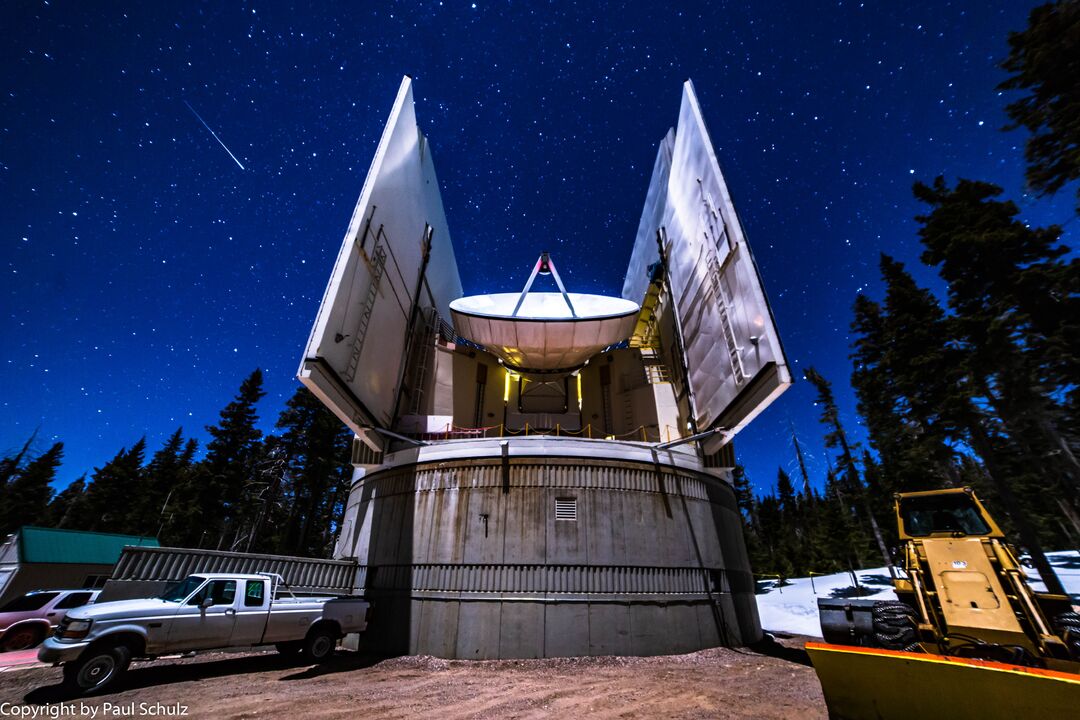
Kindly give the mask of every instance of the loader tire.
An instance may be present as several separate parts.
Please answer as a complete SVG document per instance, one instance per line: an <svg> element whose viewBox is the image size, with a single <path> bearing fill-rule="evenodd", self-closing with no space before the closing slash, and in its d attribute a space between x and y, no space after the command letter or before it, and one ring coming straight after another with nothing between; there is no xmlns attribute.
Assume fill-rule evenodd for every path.
<svg viewBox="0 0 1080 720"><path fill-rule="evenodd" d="M1074 657L1080 658L1080 614L1073 612L1066 612L1058 615L1053 618L1052 624L1055 631L1067 644Z"/></svg>
<svg viewBox="0 0 1080 720"><path fill-rule="evenodd" d="M872 612L874 635L875 640L879 646L886 649L901 650L909 649L917 643L917 617L914 609L905 603L892 601L882 601L874 604Z"/></svg>

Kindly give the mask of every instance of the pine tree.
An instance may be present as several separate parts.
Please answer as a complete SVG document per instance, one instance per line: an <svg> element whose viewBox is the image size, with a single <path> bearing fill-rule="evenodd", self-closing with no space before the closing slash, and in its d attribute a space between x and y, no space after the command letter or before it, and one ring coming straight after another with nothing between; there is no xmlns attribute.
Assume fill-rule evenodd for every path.
<svg viewBox="0 0 1080 720"><path fill-rule="evenodd" d="M781 503L775 495L766 495L758 500L757 511L763 555L762 574L777 574L787 578L793 576L794 569L783 527L783 512Z"/></svg>
<svg viewBox="0 0 1080 720"><path fill-rule="evenodd" d="M38 429L35 430L19 451L12 455L5 456L0 462L0 532L3 528L3 509L6 505L8 489L12 481L18 473L24 459L27 455L38 434Z"/></svg>
<svg viewBox="0 0 1080 720"><path fill-rule="evenodd" d="M863 477L871 509L887 543L892 546L898 539L894 509L894 492L889 486L880 464L876 462L869 451L864 449L861 460L863 471Z"/></svg>
<svg viewBox="0 0 1080 720"><path fill-rule="evenodd" d="M26 457L38 434L38 429L35 430L30 437L16 454L5 457L0 461L0 498L3 497L2 493L12 479L14 478L22 464L23 459Z"/></svg>
<svg viewBox="0 0 1080 720"><path fill-rule="evenodd" d="M794 514L797 510L797 504L795 491L789 475L782 468L778 468L777 477L777 496L783 510L788 513Z"/></svg>
<svg viewBox="0 0 1080 720"><path fill-rule="evenodd" d="M968 353L967 365L976 386L974 394L989 402L1011 436L1035 438L1058 458L1056 470L1070 477L1076 492L1080 493L1080 465L1076 458L1077 430L1076 399L1080 386L1080 260L1066 258L1067 249L1059 243L1060 227L1032 228L1017 218L1019 212L1014 203L996 200L1002 189L986 183L961 180L950 190L939 176L932 187L916 184L915 195L931 207L931 213L917 218L923 225L919 233L926 249L922 261L937 268L949 287L949 304L955 313L955 336ZM1058 397L1072 398L1061 404Z"/></svg>
<svg viewBox="0 0 1080 720"><path fill-rule="evenodd" d="M815 499L815 494L813 493L807 465L801 443L796 432L793 424L789 422L789 427L791 436L792 444L795 454L801 482L801 492L809 503L813 503Z"/></svg>
<svg viewBox="0 0 1080 720"><path fill-rule="evenodd" d="M131 527L137 528L140 534L157 535L169 515L169 506L172 502L174 492L186 481L191 470L192 460L197 444L193 439L186 444L183 438L183 428L178 428L154 454L142 475L144 481L139 503L133 504L128 523Z"/></svg>
<svg viewBox="0 0 1080 720"><path fill-rule="evenodd" d="M139 529L132 526L133 509L138 508L144 488L145 438L141 438L129 449L122 449L108 462L93 472L91 482L86 490L81 523L83 529L101 532L134 533Z"/></svg>
<svg viewBox="0 0 1080 720"><path fill-rule="evenodd" d="M782 468L778 468L777 477L777 497L780 507L780 529L781 539L779 546L790 562L792 574L799 576L804 576L809 568L807 548L804 541L803 508L789 476Z"/></svg>
<svg viewBox="0 0 1080 720"><path fill-rule="evenodd" d="M21 471L17 471L9 481L5 489L3 503L0 507L0 534L10 533L25 525L44 524L47 520L47 509L53 493L51 486L63 455L63 443L57 442L46 451L30 462Z"/></svg>
<svg viewBox="0 0 1080 720"><path fill-rule="evenodd" d="M194 459L198 449L198 440L188 439L178 457L175 483L170 487L160 505L153 509L152 515L157 523L156 535L162 544L173 546L191 546L201 538L203 524L197 515L197 479L200 468ZM192 541L193 534L197 540Z"/></svg>
<svg viewBox="0 0 1080 720"><path fill-rule="evenodd" d="M1028 93L1008 105L1006 111L1013 122L1007 129L1025 127L1033 134L1026 143L1027 179L1030 186L1043 193L1055 193L1066 184L1080 177L1080 39L1080 3L1075 0L1059 0L1033 9L1030 14L1028 29L1009 34L1010 54L1001 66L1013 75L998 87L1003 90L1022 90ZM1078 212L1080 212L1080 189L1078 189Z"/></svg>
<svg viewBox="0 0 1080 720"><path fill-rule="evenodd" d="M82 502L86 485L86 478L85 474L69 484L63 491L57 494L49 504L47 509L45 523L48 527L63 528L75 528L77 524L77 513Z"/></svg>
<svg viewBox="0 0 1080 720"><path fill-rule="evenodd" d="M277 427L283 431L275 447L276 455L284 464L278 465L271 461L265 474L263 504L271 512L277 511L282 518L276 525L279 531L275 541L282 552L306 555L327 555L332 549L334 531L341 520L351 480L352 469L349 462L351 450L352 434L307 388L300 387L289 400L277 423Z"/></svg>
<svg viewBox="0 0 1080 720"><path fill-rule="evenodd" d="M806 551L806 573L830 573L844 569L842 561L844 554L836 555L832 552L829 531L830 520L826 517L834 506L826 502L811 486L801 495L800 504L803 509L803 522L804 534L803 541Z"/></svg>
<svg viewBox="0 0 1080 720"><path fill-rule="evenodd" d="M758 524L756 502L751 483L742 465L736 465L732 474L733 485L742 522L743 532L748 556L752 570L760 572L765 566L766 560L763 556Z"/></svg>
<svg viewBox="0 0 1080 720"><path fill-rule="evenodd" d="M888 484L895 488L905 489L910 478L919 483L926 469L909 467L907 452L913 434L903 415L904 402L896 387L893 369L887 361L891 339L886 324L886 315L879 304L860 294L855 299L852 329L855 336L852 358L854 365L851 380L857 399L857 411L864 421L871 444L882 460L889 478Z"/></svg>
<svg viewBox="0 0 1080 720"><path fill-rule="evenodd" d="M805 376L818 392L818 402L821 406L821 421L828 430L825 439L826 447L840 450L838 477L846 493L850 495L851 502L860 504L885 564L892 570L891 559L858 472L854 455L855 448L849 440L840 420L839 412L830 383L813 368L807 368Z"/></svg>
<svg viewBox="0 0 1080 720"><path fill-rule="evenodd" d="M830 466L827 474L824 496L820 505L820 515L821 523L825 530L826 544L826 555L839 565L841 569L851 571L868 566L873 556L869 546L869 541L858 520L856 511L848 492L843 487L844 483L838 480L836 473Z"/></svg>
<svg viewBox="0 0 1080 720"><path fill-rule="evenodd" d="M827 527L828 523L826 516L831 510L832 506L827 503L822 504L822 499L812 485L802 441L796 432L793 424L789 423L791 437L801 489L798 494L798 500L801 533L800 544L803 551L806 572L827 573L843 569L842 563L833 555Z"/></svg>
<svg viewBox="0 0 1080 720"><path fill-rule="evenodd" d="M939 176L931 187L918 183L915 188L916 197L931 206L931 213L917 218L922 224L919 233L925 248L922 261L937 268L949 287L949 305L955 311L955 329L969 356L968 365L977 394L991 404L1010 436L1034 438L1055 455L1047 467L1069 478L1074 492L1080 494L1080 463L1077 459L1077 417L1054 399L1059 393L1072 392L1074 411L1080 361L1080 259L1064 260L1068 250L1059 244L1060 227L1031 228L1017 218L1019 211L1013 202L993 199L1002 193L998 186L963 179L951 190Z"/></svg>
<svg viewBox="0 0 1080 720"><path fill-rule="evenodd" d="M919 288L900 262L882 254L881 269L886 285L885 308L860 295L855 302L852 384L859 400L858 409L865 420L871 441L881 460L881 480L888 491L921 490L955 484L955 453L948 440L958 434L953 422L956 407L964 407L971 397L965 379L963 354L948 339L953 332L936 298L929 291Z"/></svg>
<svg viewBox="0 0 1080 720"><path fill-rule="evenodd" d="M1040 536L1051 536L1058 530L1052 519L1051 499L1067 486L1073 504L1080 486L1080 469L1075 452L1077 441L1068 404L1062 405L1056 398L1069 390L1067 378L1075 375L1075 349L1068 347L1077 325L1069 313L1080 309L1074 287L1079 264L1062 260L1065 250L1057 244L1060 228L1032 229L1017 219L1018 210L1013 203L995 200L1002 190L987 183L962 180L951 190L939 176L932 187L916 183L915 196L932 207L930 214L916 218L921 222L920 236L926 249L922 261L937 268L948 285L950 340L960 352L967 396L941 411L967 431L966 439L985 464L985 470L1047 586L1056 593L1063 589L1043 553Z"/></svg>
<svg viewBox="0 0 1080 720"><path fill-rule="evenodd" d="M239 548L243 538L244 524L255 511L245 490L253 479L261 448L262 433L256 427L258 419L256 404L264 396L262 371L256 369L243 381L235 398L221 411L218 424L205 428L212 438L207 447L207 454L185 483L180 493L178 512L173 521L171 532L176 541L188 546L211 547L222 549Z"/></svg>

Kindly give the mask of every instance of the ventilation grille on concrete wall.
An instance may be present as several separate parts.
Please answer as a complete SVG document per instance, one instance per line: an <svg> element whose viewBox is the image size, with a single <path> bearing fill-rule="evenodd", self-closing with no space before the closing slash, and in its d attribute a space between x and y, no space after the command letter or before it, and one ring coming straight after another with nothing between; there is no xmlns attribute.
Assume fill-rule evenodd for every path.
<svg viewBox="0 0 1080 720"><path fill-rule="evenodd" d="M577 503L576 498L556 498L555 503L555 517L556 521L577 521Z"/></svg>

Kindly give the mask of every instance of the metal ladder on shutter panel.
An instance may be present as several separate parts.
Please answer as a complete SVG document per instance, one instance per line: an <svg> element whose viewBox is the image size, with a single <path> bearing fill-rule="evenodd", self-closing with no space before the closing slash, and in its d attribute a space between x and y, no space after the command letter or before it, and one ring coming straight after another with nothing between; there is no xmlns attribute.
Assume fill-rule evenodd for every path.
<svg viewBox="0 0 1080 720"><path fill-rule="evenodd" d="M740 386L747 378L741 356L741 349L738 345L730 318L730 303L724 290L720 270L715 253L707 249L708 272L713 293L716 299L722 333L727 346L729 361L736 384Z"/></svg>
<svg viewBox="0 0 1080 720"><path fill-rule="evenodd" d="M382 240L384 236L381 226L375 238L375 244L372 252L371 273L371 281L354 338L349 362L345 374L345 379L350 382L354 380L357 371L374 305L378 295L379 286L385 269L386 251Z"/></svg>

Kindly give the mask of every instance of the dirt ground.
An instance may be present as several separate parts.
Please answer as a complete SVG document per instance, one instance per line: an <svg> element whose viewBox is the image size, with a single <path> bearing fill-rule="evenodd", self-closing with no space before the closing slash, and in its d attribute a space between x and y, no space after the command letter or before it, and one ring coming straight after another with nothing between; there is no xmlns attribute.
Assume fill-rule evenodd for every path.
<svg viewBox="0 0 1080 720"><path fill-rule="evenodd" d="M186 717L220 720L246 718L406 718L427 717L451 720L470 718L827 718L821 690L798 637L753 650L716 648L685 655L641 658L609 657L506 661L449 661L429 657L373 658L342 650L322 667L298 666L274 653L208 654L192 658L135 663L116 691L96 698L69 700L60 693L60 669L41 667L0 672L0 703L26 703L28 707L6 709L5 716L19 711L23 717L83 717L140 717L177 715L177 704L187 707Z"/></svg>

